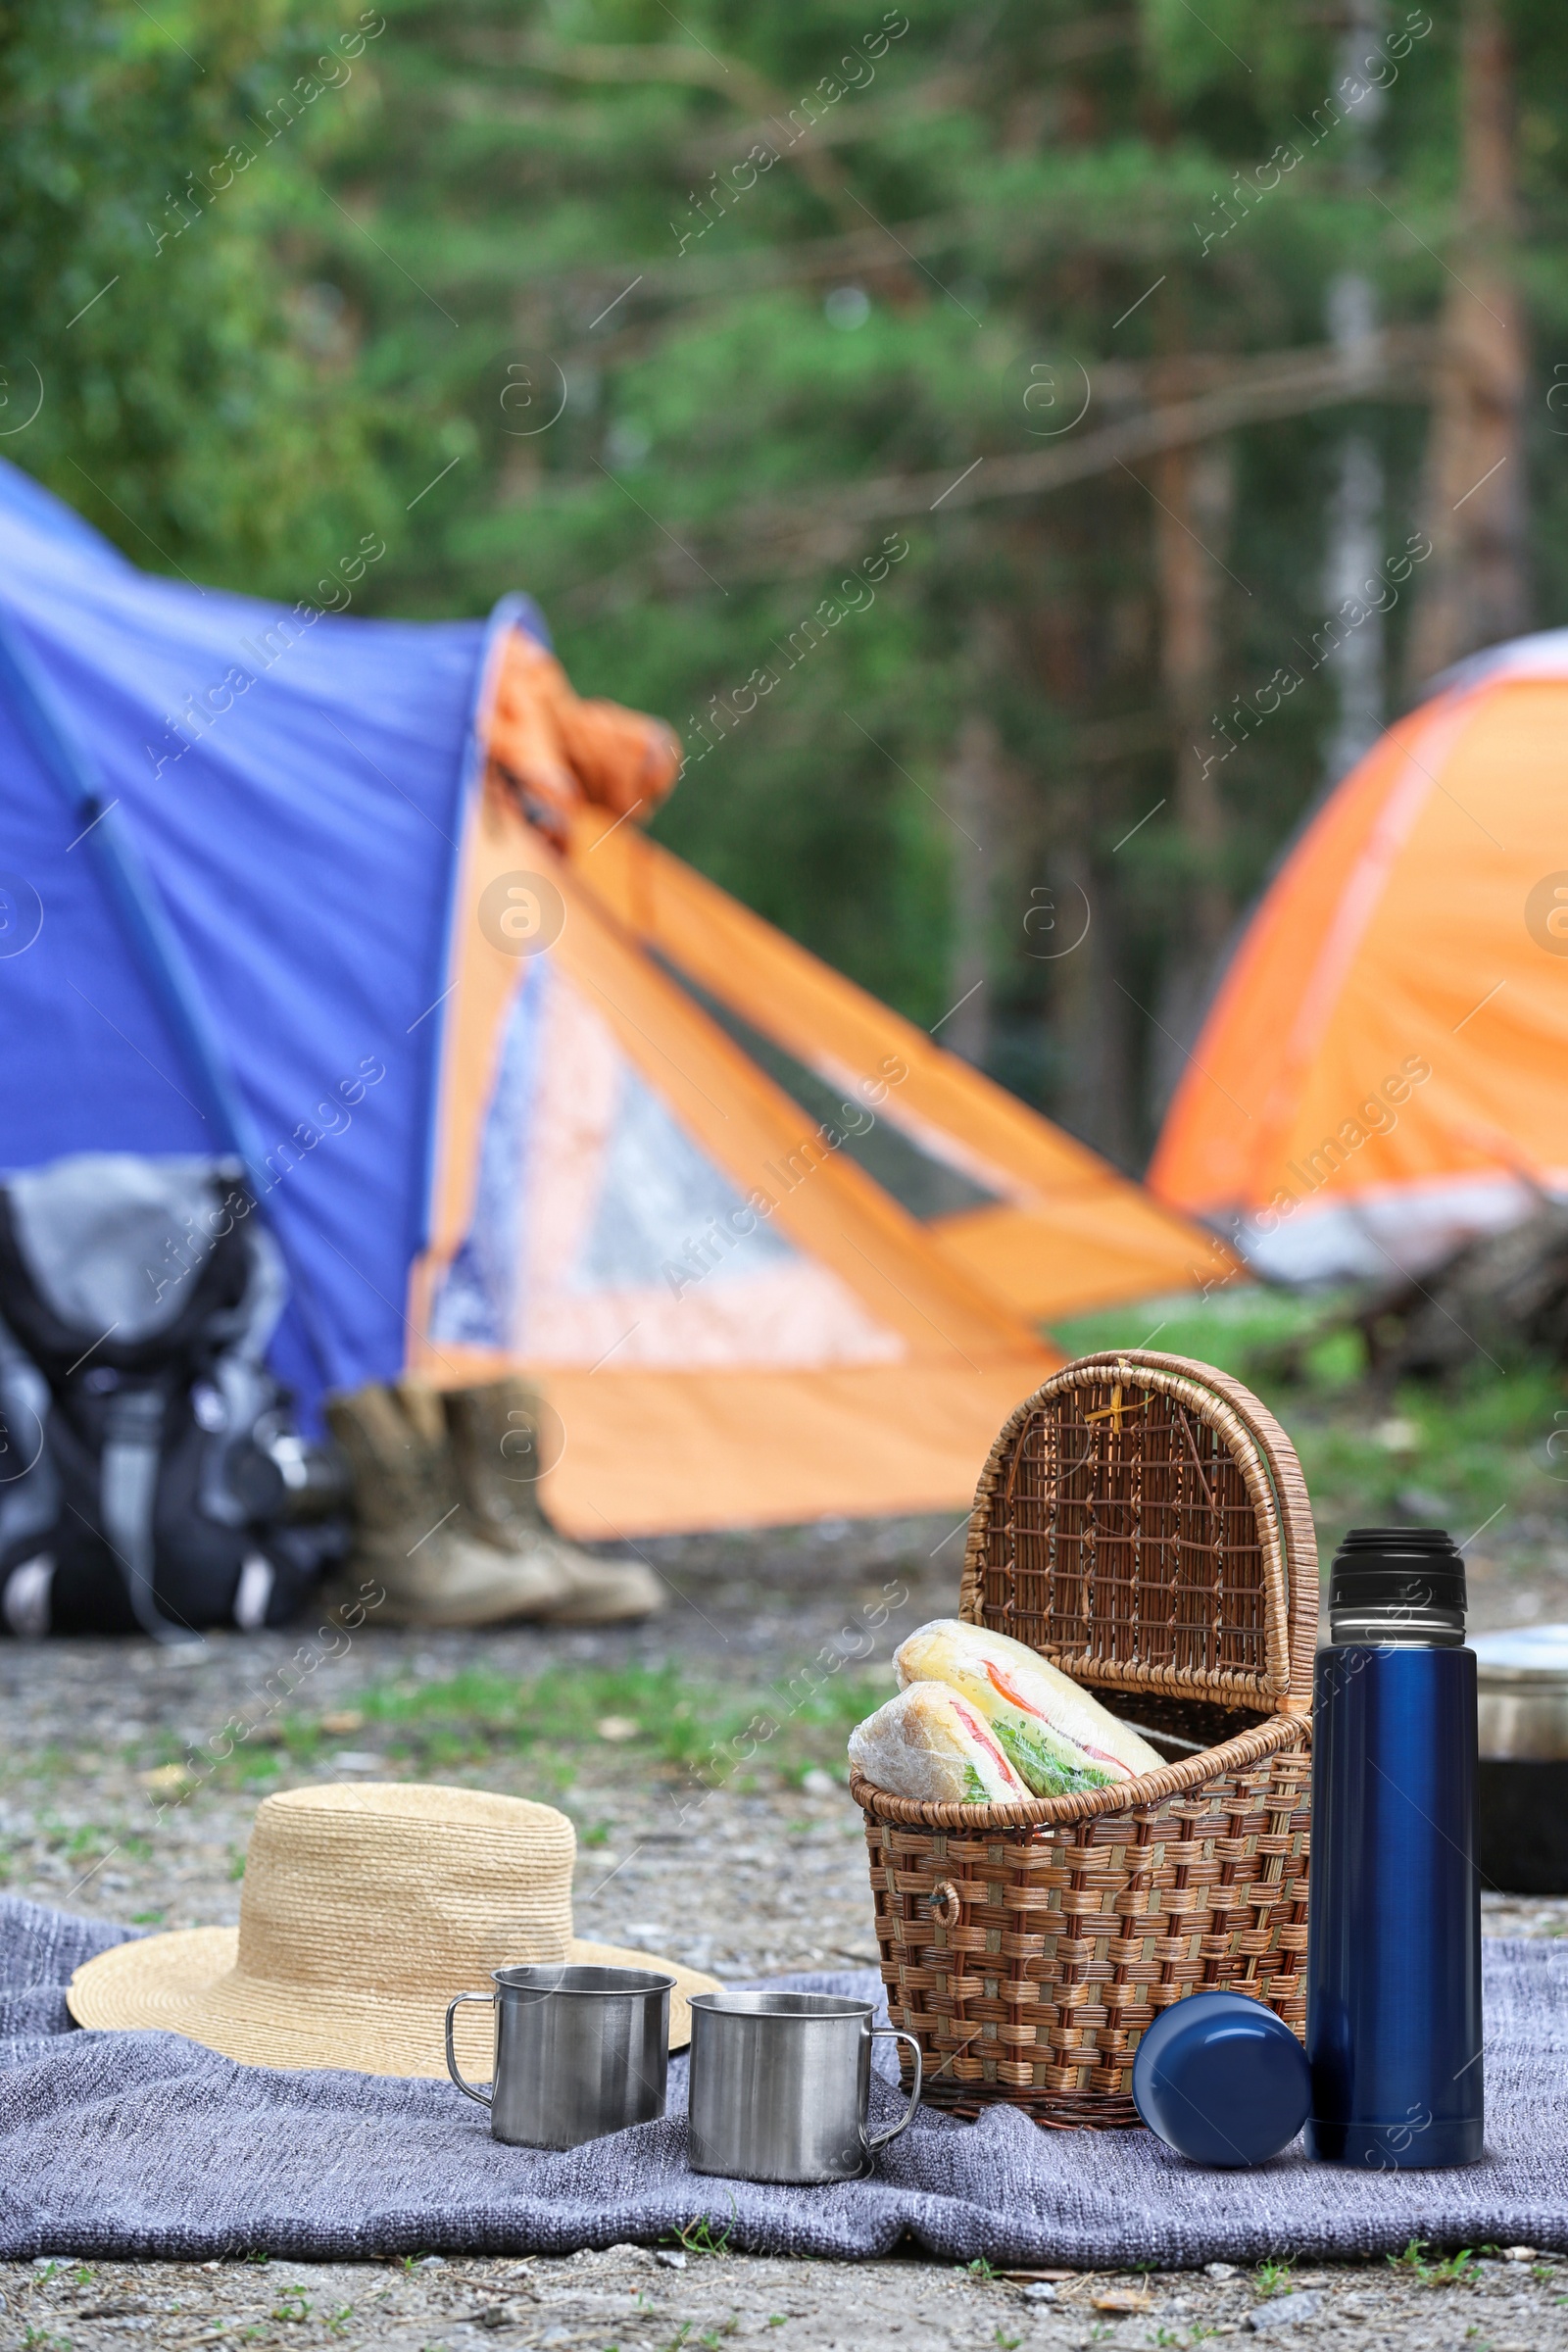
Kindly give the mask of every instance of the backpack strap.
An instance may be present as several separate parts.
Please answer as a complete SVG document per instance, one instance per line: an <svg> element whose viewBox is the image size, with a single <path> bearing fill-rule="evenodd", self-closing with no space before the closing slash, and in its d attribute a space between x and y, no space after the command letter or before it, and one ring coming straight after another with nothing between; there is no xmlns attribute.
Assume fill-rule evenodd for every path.
<svg viewBox="0 0 1568 2352"><path fill-rule="evenodd" d="M222 1423L203 1448L198 1490L199 1508L216 1524L242 1527L255 1516L254 1509L237 1495L231 1483L231 1462L237 1447L254 1444L257 1420L278 1402L278 1385L266 1366L266 1353L288 1294L282 1257L273 1239L254 1217L245 1229L248 1266L245 1292L236 1306L209 1319L209 1336L221 1345L207 1373L223 1405Z"/></svg>
<svg viewBox="0 0 1568 2352"><path fill-rule="evenodd" d="M0 1574L6 1560L17 1560L53 1532L61 1510L60 1481L45 1437L52 1400L47 1382L17 1342L4 1320L0 1317Z"/></svg>
<svg viewBox="0 0 1568 2352"><path fill-rule="evenodd" d="M155 1553L154 1521L166 1398L158 1387L126 1388L114 1393L108 1406L100 1478L99 1514L102 1533L121 1571L136 1618L145 1633L162 1644L178 1644L202 1638L191 1629L179 1627L161 1613L154 1592Z"/></svg>

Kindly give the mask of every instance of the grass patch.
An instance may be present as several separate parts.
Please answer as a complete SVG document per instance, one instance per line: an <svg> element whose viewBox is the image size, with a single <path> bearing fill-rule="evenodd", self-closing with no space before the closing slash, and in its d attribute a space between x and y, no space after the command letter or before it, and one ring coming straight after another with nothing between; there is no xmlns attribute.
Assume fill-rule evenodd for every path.
<svg viewBox="0 0 1568 2352"><path fill-rule="evenodd" d="M355 1695L353 1733L305 1712L270 1714L250 1740L234 1740L223 1756L185 1742L166 1726L123 1750L123 1767L143 1779L132 1798L160 1817L173 1805L200 1804L207 1793L245 1791L255 1796L326 1766L340 1746L372 1747L397 1773L426 1779L481 1771L497 1757L527 1758L529 1780L541 1796L565 1794L590 1757L607 1764L622 1753L643 1777L742 1789L798 1785L815 1770L845 1781L849 1730L893 1694L892 1667L834 1663L826 1650L808 1665L782 1661L765 1682L766 1667L749 1659L729 1681L675 1665L595 1668L561 1665L524 1680L475 1665L439 1681L416 1682L403 1672ZM80 1871L104 1858L118 1838L112 1824L70 1825L46 1808L39 1815L36 1838ZM46 1777L51 1796L73 1774L70 1752L55 1747L0 1773L0 1782ZM118 1834L119 1850L132 1861L148 1861L155 1848L139 1811ZM144 1784L149 1749L153 1768L180 1769L178 1794L167 1799ZM22 1841L0 1839L0 1885L21 1866ZM586 1847L608 1845L612 1825L592 1819L582 1831ZM229 1851L229 1876L242 1877L243 1856Z"/></svg>
<svg viewBox="0 0 1568 2352"><path fill-rule="evenodd" d="M427 1774L482 1765L497 1754L526 1755L539 1781L569 1788L586 1755L620 1752L674 1777L714 1786L761 1770L796 1786L810 1770L826 1768L842 1779L848 1731L892 1693L891 1670L785 1668L771 1684L723 1685L668 1664L658 1668L556 1669L521 1681L476 1665L443 1680L416 1684L403 1679L370 1688L356 1697L364 1728L353 1736L359 1746L370 1742L392 1762ZM273 1766L297 1769L328 1760L338 1740L308 1716L280 1720ZM251 1785L258 1756L242 1747L212 1771L218 1786ZM586 1841L606 1843L609 1829L596 1824Z"/></svg>
<svg viewBox="0 0 1568 2352"><path fill-rule="evenodd" d="M1053 1335L1071 1356L1137 1346L1194 1357L1246 1380L1250 1359L1265 1348L1299 1339L1322 1319L1335 1301L1324 1294L1309 1301L1290 1293L1248 1282L1215 1292L1206 1299L1195 1291L1162 1296L1064 1321L1053 1327Z"/></svg>

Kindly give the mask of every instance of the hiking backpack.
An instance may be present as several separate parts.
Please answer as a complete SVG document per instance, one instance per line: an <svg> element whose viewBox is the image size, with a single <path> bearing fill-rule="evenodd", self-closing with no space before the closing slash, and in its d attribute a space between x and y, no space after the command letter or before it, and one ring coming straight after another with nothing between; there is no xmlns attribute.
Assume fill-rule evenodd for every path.
<svg viewBox="0 0 1568 2352"><path fill-rule="evenodd" d="M345 1540L331 1479L293 1429L287 1394L268 1370L264 1354L287 1297L281 1254L255 1210L239 1162L90 1152L9 1176L0 1187L0 1626L12 1635L138 1633L172 1643L218 1624L252 1629L285 1622ZM298 1506L321 1507L327 1515L302 1521Z"/></svg>

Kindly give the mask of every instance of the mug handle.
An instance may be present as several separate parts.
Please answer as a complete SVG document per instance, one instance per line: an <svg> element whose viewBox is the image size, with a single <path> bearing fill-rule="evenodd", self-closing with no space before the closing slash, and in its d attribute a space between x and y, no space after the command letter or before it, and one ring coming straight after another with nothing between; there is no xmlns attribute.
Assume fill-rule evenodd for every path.
<svg viewBox="0 0 1568 2352"><path fill-rule="evenodd" d="M474 2087L462 2076L457 2064L454 2045L454 2022L456 2009L465 2002L480 2002L493 2007L496 1995L466 1991L454 1997L448 2004L445 2021L445 2044L447 2069L452 2082L467 2096L488 2108L492 2106L492 2093Z"/></svg>
<svg viewBox="0 0 1568 2352"><path fill-rule="evenodd" d="M906 2112L890 2129L864 2141L868 2153L876 2151L904 2132L911 2123L921 2095L923 2078L920 2046L914 2035L900 2029L872 2027L870 2031L873 2036L878 2034L906 2042L913 2053L914 2063L914 2082Z"/></svg>

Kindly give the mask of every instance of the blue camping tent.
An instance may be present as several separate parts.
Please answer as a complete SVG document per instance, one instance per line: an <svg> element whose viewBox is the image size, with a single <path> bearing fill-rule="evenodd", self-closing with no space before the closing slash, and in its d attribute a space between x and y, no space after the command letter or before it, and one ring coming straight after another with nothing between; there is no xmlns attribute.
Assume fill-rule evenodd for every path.
<svg viewBox="0 0 1568 2352"><path fill-rule="evenodd" d="M283 608L141 572L75 514L13 466L0 463L0 1039L4 1056L0 1167L30 1166L77 1150L240 1154L287 1259L295 1296L273 1358L310 1407L324 1388L389 1375L403 1363L408 1269L423 1239L446 941L466 804L479 781L474 715L489 646L503 625L544 626L525 600L512 599L485 624L366 621L349 611L380 545L370 537L318 588L319 603Z"/></svg>
<svg viewBox="0 0 1568 2352"><path fill-rule="evenodd" d="M291 1276L292 1298L271 1357L311 1417L325 1391L413 1372L452 1385L520 1368L541 1385L564 1434L543 1496L558 1526L586 1537L956 1504L965 1499L1000 1419L1056 1359L994 1294L977 1286L842 1149L847 1134L801 1108L645 948L604 891L528 822L494 741L522 631L546 642L538 612L512 597L483 623L372 622L352 610L381 545L371 537L291 609L144 574L36 484L0 463L0 1047L5 1054L0 1171L87 1151L241 1157ZM547 937L518 929L524 904L558 908ZM878 1103L909 1073L895 1055L865 1099ZM845 1100L846 1131L859 1134L875 1114Z"/></svg>

